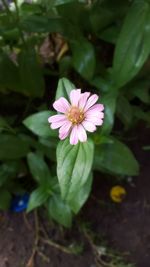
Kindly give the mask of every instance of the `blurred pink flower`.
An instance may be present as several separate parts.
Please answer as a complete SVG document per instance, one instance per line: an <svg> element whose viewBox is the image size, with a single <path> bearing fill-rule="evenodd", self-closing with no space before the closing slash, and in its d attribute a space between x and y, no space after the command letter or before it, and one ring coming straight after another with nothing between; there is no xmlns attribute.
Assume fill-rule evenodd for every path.
<svg viewBox="0 0 150 267"><path fill-rule="evenodd" d="M103 124L104 113L103 112L104 108L103 104L95 104L99 98L97 94L90 95L90 92L81 93L81 89L73 89L70 93L70 103L63 97L61 97L53 103L54 109L63 114L54 115L48 118L48 122L51 123L51 128L54 129L60 128L59 131L59 137L62 141L70 135L70 144L75 145L79 142L77 141L86 142L87 140L87 136L86 131L90 132L94 132L96 130L96 126L99 126Z"/></svg>

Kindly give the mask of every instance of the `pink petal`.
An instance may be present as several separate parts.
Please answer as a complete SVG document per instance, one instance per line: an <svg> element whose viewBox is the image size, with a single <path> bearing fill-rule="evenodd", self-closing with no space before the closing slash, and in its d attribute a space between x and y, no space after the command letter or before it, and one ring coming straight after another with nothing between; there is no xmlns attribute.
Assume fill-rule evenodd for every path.
<svg viewBox="0 0 150 267"><path fill-rule="evenodd" d="M87 135L85 130L83 126L81 124L79 125L78 126L78 137L81 142L83 142L87 141Z"/></svg>
<svg viewBox="0 0 150 267"><path fill-rule="evenodd" d="M78 104L81 94L81 89L75 89L71 91L70 94L70 99L72 106L78 106Z"/></svg>
<svg viewBox="0 0 150 267"><path fill-rule="evenodd" d="M96 126L91 122L85 120L85 121L82 122L82 124L85 129L86 130L90 132L94 132L96 130Z"/></svg>
<svg viewBox="0 0 150 267"><path fill-rule="evenodd" d="M89 115L87 118L86 116L86 121L93 123L95 125L99 126L103 124L103 121L101 117L96 116L92 116L90 117Z"/></svg>
<svg viewBox="0 0 150 267"><path fill-rule="evenodd" d="M72 145L76 145L78 142L78 130L77 125L75 125L72 130L70 136L70 144Z"/></svg>
<svg viewBox="0 0 150 267"><path fill-rule="evenodd" d="M84 111L86 111L95 104L99 97L97 96L99 95L93 94L94 95L90 96L85 106Z"/></svg>
<svg viewBox="0 0 150 267"><path fill-rule="evenodd" d="M90 111L99 111L100 112L104 110L104 105L102 104L96 104L92 106L89 110Z"/></svg>
<svg viewBox="0 0 150 267"><path fill-rule="evenodd" d="M86 112L85 116L86 120L93 120L91 119L95 117L98 118L103 119L104 117L104 113L102 112L97 112L89 111L87 112Z"/></svg>
<svg viewBox="0 0 150 267"><path fill-rule="evenodd" d="M88 92L86 92L82 94L81 95L79 102L79 108L84 109L86 103L88 98L90 95L90 93Z"/></svg>
<svg viewBox="0 0 150 267"><path fill-rule="evenodd" d="M56 129L62 126L62 124L63 126L65 122L66 124L67 119L62 120L57 122L53 122L51 125L51 128L54 129Z"/></svg>
<svg viewBox="0 0 150 267"><path fill-rule="evenodd" d="M53 105L54 109L58 111L59 112L66 113L70 107L70 105L68 101L63 97L60 98L53 103Z"/></svg>
<svg viewBox="0 0 150 267"><path fill-rule="evenodd" d="M72 124L71 122L67 121L59 130L59 137L62 141L64 139L69 135Z"/></svg>
<svg viewBox="0 0 150 267"><path fill-rule="evenodd" d="M65 119L67 117L64 115L52 115L54 116L50 116L48 119L48 122L51 123L61 121Z"/></svg>

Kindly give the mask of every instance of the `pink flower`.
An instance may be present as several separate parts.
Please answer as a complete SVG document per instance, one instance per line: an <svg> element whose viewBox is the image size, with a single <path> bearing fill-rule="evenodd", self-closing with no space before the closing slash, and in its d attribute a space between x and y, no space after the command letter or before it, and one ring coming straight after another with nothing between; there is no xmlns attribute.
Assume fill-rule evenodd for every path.
<svg viewBox="0 0 150 267"><path fill-rule="evenodd" d="M52 104L55 110L62 114L55 115L48 118L48 122L51 123L51 129L55 129L59 128L59 137L62 141L70 135L70 144L75 145L79 142L77 141L86 142L87 140L87 136L86 131L90 132L94 132L96 130L96 126L99 126L103 124L104 112L103 114L104 106L101 104L95 104L98 99L98 95L94 94L91 96L89 92L81 93L81 89L73 89L70 93L70 103L63 97L61 97Z"/></svg>

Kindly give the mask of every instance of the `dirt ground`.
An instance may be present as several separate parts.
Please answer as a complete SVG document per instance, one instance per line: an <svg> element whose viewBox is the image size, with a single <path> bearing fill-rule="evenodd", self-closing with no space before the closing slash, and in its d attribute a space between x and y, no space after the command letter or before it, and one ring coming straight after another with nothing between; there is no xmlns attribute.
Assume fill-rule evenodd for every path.
<svg viewBox="0 0 150 267"><path fill-rule="evenodd" d="M57 227L52 223L47 222L44 215L37 217L35 213L30 214L26 216L23 212L18 214L12 213L0 213L0 267L74 267L104 267L96 264L92 246L86 236L77 226L82 222L88 223L92 233L103 241L107 241L107 246L119 252L126 260L135 264L135 267L150 267L150 176L150 152L142 149L143 145L149 145L150 129L142 129L141 133L133 142L128 142L140 163L140 175L122 182L127 192L127 196L121 204L116 204L112 202L109 196L110 189L113 185L118 184L117 179L108 177L101 174L96 173L91 196L76 220L75 221L72 230L64 230L60 227ZM68 254L65 248L75 242L80 247L81 243L83 246L83 252L77 255ZM48 239L51 244L46 244Z"/></svg>

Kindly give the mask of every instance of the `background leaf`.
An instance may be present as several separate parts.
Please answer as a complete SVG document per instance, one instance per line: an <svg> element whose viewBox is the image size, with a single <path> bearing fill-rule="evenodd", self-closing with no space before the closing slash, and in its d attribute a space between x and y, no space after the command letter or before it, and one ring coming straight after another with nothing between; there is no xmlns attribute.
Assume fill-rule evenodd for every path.
<svg viewBox="0 0 150 267"><path fill-rule="evenodd" d="M108 138L110 139L108 143L104 143L99 145L98 144L95 151L94 164L94 169L102 171L106 171L110 172L114 174L123 175L138 175L139 171L139 165L136 159L130 149L123 143L116 139L112 137Z"/></svg>
<svg viewBox="0 0 150 267"><path fill-rule="evenodd" d="M78 73L84 78L87 80L93 79L92 78L94 74L96 62L95 56L95 52L92 44L86 40L82 39L80 40L71 42L71 48L73 56L72 57L72 62L73 66Z"/></svg>
<svg viewBox="0 0 150 267"><path fill-rule="evenodd" d="M55 114L55 112L49 111L42 111L31 115L24 120L23 123L25 126L35 134L41 137L46 137L57 136L57 132L51 129L49 124L48 121L48 117L49 117Z"/></svg>
<svg viewBox="0 0 150 267"><path fill-rule="evenodd" d="M24 16L21 20L21 28L27 32L40 33L51 33L58 32L62 33L64 31L63 26L63 22L62 18L58 17L52 17L52 18L41 15L42 16L36 15L27 15L29 16Z"/></svg>
<svg viewBox="0 0 150 267"><path fill-rule="evenodd" d="M114 122L114 118L116 109L116 105L117 97L118 96L117 92L112 90L112 92L110 92L104 95L102 99L102 103L104 104L104 122L100 130L101 132L101 134L109 134L111 131L113 127Z"/></svg>
<svg viewBox="0 0 150 267"><path fill-rule="evenodd" d="M0 51L0 88L4 89L8 89L16 91L20 91L20 79L19 72L18 68L9 57L8 55L1 50Z"/></svg>
<svg viewBox="0 0 150 267"><path fill-rule="evenodd" d="M113 66L113 77L115 81L117 87L121 87L134 77L138 72L141 68L148 56L150 52L150 3L146 1L134 1L125 19L124 24L119 35L117 43L115 50Z"/></svg>
<svg viewBox="0 0 150 267"><path fill-rule="evenodd" d="M35 50L31 47L24 49L20 52L18 60L19 62L19 66L21 85L22 91L28 96L41 97L43 96L44 90L44 81L42 72Z"/></svg>
<svg viewBox="0 0 150 267"><path fill-rule="evenodd" d="M32 192L30 196L28 205L27 210L27 212L29 212L34 209L40 206L46 202L49 196L49 195L45 188L44 187L40 187L38 188Z"/></svg>
<svg viewBox="0 0 150 267"><path fill-rule="evenodd" d="M12 178L16 178L15 177L18 171L19 167L19 162L13 161L8 162L10 161L6 162L8 163L4 163L0 165L0 186L1 186L8 181L8 179Z"/></svg>
<svg viewBox="0 0 150 267"><path fill-rule="evenodd" d="M30 169L30 171L34 178L37 182L46 186L47 186L48 182L51 178L51 174L49 169L47 165L44 160L43 156L40 154L33 153L29 153L27 157L28 164Z"/></svg>
<svg viewBox="0 0 150 267"><path fill-rule="evenodd" d="M18 136L17 135L1 134L0 135L0 160L11 159L17 159L26 156L26 155L29 151L29 147L26 141L25 141Z"/></svg>
<svg viewBox="0 0 150 267"><path fill-rule="evenodd" d="M129 102L127 98L122 95L121 94L119 98L118 96L117 106L116 109L116 113L119 118L125 126L126 130L131 124L133 116L132 111L132 107Z"/></svg>

